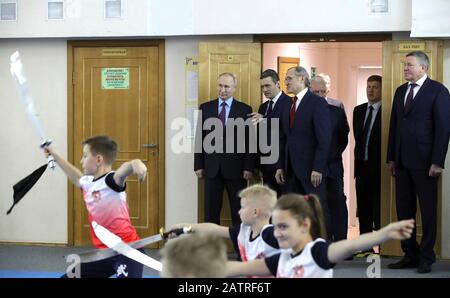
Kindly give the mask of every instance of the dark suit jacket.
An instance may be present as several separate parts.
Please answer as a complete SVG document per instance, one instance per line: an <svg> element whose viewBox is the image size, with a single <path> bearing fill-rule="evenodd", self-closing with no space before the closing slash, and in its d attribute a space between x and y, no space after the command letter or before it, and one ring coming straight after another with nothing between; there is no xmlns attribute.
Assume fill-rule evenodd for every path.
<svg viewBox="0 0 450 298"><path fill-rule="evenodd" d="M364 124L368 103L364 103L355 107L353 111L353 131L355 140L354 157L354 176L356 177L359 175L360 167L359 168L360 162L364 159L360 159L359 156L364 156L364 143L363 136ZM368 145L368 165L375 173L381 173L381 116L382 112L381 106L377 113L370 135Z"/></svg>
<svg viewBox="0 0 450 298"><path fill-rule="evenodd" d="M331 128L328 105L326 100L314 94L308 90L297 108L292 129L289 126L289 117L291 105L287 105L283 107L281 124L280 141L280 157L277 167L284 170L287 175L288 168L288 162L290 162L296 177L301 180L306 178L309 180L312 170L322 173L323 177L327 175L327 162L329 153L331 138Z"/></svg>
<svg viewBox="0 0 450 298"><path fill-rule="evenodd" d="M404 112L404 100L408 84L406 83L397 88L394 97L391 114L388 147L387 161L393 161L397 164L401 163L405 168L412 169L428 170L433 163L443 168L448 147L449 138L450 98L448 89L440 83L427 78L414 98L410 110L406 115Z"/></svg>
<svg viewBox="0 0 450 298"><path fill-rule="evenodd" d="M349 125L346 117L345 110L337 106L331 105L333 104L328 104L330 114L331 128L331 139L330 150L328 158L328 176L334 178L342 178L344 171L342 161L342 155L344 151L348 144Z"/></svg>
<svg viewBox="0 0 450 298"><path fill-rule="evenodd" d="M290 107L292 103L292 98L283 92L282 93L273 107L271 117L264 116L267 120L267 144L264 145L272 145L271 136L271 132L272 128L270 124L270 118L276 118L280 119L279 124L281 128L281 118L283 109L286 105ZM261 161L258 157L258 163L259 167L264 166L266 170L273 171L275 173L277 169L277 162L271 164L261 165ZM269 101L267 101L261 105L258 110L259 114L265 115L268 107ZM267 156L271 153L262 153L258 150L260 156ZM279 136L279 131L277 131L275 135ZM262 125L260 125L259 128L264 129ZM257 149L262 149L259 145ZM278 157L275 159L278 160Z"/></svg>
<svg viewBox="0 0 450 298"><path fill-rule="evenodd" d="M234 137L227 136L224 130L217 132L223 144L223 149L221 153L219 152L206 153L204 147L199 148L196 146L196 151L194 158L194 171L200 169L204 169L206 178L215 178L220 172L225 179L234 179L243 178L243 170L254 171L256 158L256 153L249 153L249 130L247 125L245 131L245 135L244 139L240 138L236 126L234 129ZM214 135L215 126L212 126L211 129L204 129L204 124L207 119L212 118L218 119L218 98L202 104L199 106L202 118L198 123L196 137L197 138L201 137L201 144L207 135L211 133L210 137ZM245 121L252 112L252 108L248 105L237 100L233 99L230 109L226 127L230 127L230 119L236 119L240 118ZM226 146L227 142L234 142L234 150L231 154L226 152ZM238 144L242 145L245 140L245 153L238 153ZM196 139L196 144L200 146L200 140ZM216 144L214 139L212 144Z"/></svg>

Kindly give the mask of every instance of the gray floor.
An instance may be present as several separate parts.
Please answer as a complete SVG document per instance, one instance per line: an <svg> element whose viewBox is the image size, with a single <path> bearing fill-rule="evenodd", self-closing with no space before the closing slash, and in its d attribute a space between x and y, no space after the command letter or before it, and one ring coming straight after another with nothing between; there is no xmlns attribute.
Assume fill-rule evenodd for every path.
<svg viewBox="0 0 450 298"><path fill-rule="evenodd" d="M25 246L7 245L0 245L0 277L57 277L59 273L63 273L69 264L65 262L64 256L88 250L92 248L68 247ZM386 265L399 259L391 258L381 257L381 267L379 271L375 270L374 262L367 262L365 258L354 258L354 260L341 262L335 268L334 277L339 278L363 278L367 277L367 270L371 275L379 273L381 278L450 278L450 261L440 260L433 265L433 271L429 274L417 274L415 269L395 270L388 270ZM144 273L144 277L157 277L159 273L145 266ZM146 253L150 256L156 259L160 258L158 250L154 249L147 249ZM38 274L43 273L43 275Z"/></svg>

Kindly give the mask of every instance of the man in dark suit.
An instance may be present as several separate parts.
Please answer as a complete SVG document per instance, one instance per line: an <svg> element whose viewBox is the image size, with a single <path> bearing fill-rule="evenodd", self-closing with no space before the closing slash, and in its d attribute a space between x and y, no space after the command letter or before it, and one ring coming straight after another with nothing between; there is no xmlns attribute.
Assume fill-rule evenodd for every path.
<svg viewBox="0 0 450 298"><path fill-rule="evenodd" d="M353 131L355 140L354 157L354 172L357 200L357 210L360 234L371 232L380 228L380 202L381 168L381 101L382 79L380 75L372 75L367 79L366 94L369 102L355 107L353 111Z"/></svg>
<svg viewBox="0 0 450 298"><path fill-rule="evenodd" d="M292 100L292 104L283 108L281 119L280 142L280 158L277 167L276 178L278 183L286 183L286 192L304 194L313 193L318 195L322 206L327 233L331 232L331 222L326 195L326 186L327 164L331 139L331 129L328 104L325 100L309 91L309 73L302 67L298 66L289 69L286 74L285 81L288 93L296 94Z"/></svg>
<svg viewBox="0 0 450 298"><path fill-rule="evenodd" d="M276 71L267 68L260 76L262 92L268 100L261 104L257 113L252 113L252 118L255 123L258 123L259 134L259 142L258 146L259 158L259 165L263 178L263 183L277 192L279 198L282 194L282 186L276 182L275 177L279 152L279 129L276 129L272 120L277 120L279 121L283 107L287 105L290 106L293 100L280 89L279 77ZM276 136L276 138L272 143L272 136ZM277 146L278 150L274 150L275 146ZM279 128L280 123L278 123L278 128ZM278 156L272 156L276 154Z"/></svg>
<svg viewBox="0 0 450 298"><path fill-rule="evenodd" d="M449 139L450 98L448 89L438 82L430 79L426 74L429 67L429 60L426 54L419 51L407 53L404 68L404 77L408 82L398 87L395 93L391 113L387 159L392 174L395 178L396 184L396 206L398 219L415 218L417 209L416 200L418 195L423 229L422 243L417 244L415 231L409 240L402 241L402 248L405 254L399 262L388 265L390 269L409 268L418 267L418 273L431 273L431 266L435 259L434 246L436 238L437 218L437 192L438 178L443 170Z"/></svg>
<svg viewBox="0 0 450 298"><path fill-rule="evenodd" d="M346 202L346 197L344 193L344 169L342 159L342 155L348 143L349 127L344 108L328 103L331 126L331 139L330 150L327 163L328 169L328 174L326 178L326 192L327 200L330 212L332 228L330 232L330 237L333 241L337 241L347 239L348 221L348 212ZM322 76L316 76L311 79L311 91L315 94L324 98L328 92L326 82Z"/></svg>
<svg viewBox="0 0 450 298"><path fill-rule="evenodd" d="M196 150L194 158L194 170L198 178L205 178L204 190L205 202L205 221L220 224L220 215L225 187L228 194L233 225L237 225L241 222L238 212L240 208L240 199L238 195L239 191L245 188L248 180L252 178L255 165L255 153L250 153L249 142L249 128L252 124L250 118L244 126L244 122L253 111L250 106L239 101L233 97L237 82L234 74L228 73L221 73L217 80L218 99L214 99L200 105L201 121L198 122L196 137ZM244 139L240 138L239 130L244 130L245 134Z"/></svg>

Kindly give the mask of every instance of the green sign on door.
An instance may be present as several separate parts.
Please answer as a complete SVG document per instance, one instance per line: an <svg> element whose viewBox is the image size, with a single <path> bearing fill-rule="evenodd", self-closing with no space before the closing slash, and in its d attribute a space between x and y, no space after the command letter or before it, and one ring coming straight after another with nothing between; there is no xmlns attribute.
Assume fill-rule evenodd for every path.
<svg viewBox="0 0 450 298"><path fill-rule="evenodd" d="M102 90L103 89L129 89L129 68L102 68L101 73Z"/></svg>

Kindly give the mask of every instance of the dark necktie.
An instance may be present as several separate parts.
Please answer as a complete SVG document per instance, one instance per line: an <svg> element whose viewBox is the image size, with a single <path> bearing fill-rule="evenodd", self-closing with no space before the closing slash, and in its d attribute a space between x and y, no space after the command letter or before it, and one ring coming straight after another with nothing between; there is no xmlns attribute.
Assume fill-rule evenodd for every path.
<svg viewBox="0 0 450 298"><path fill-rule="evenodd" d="M222 102L221 105L221 110L219 114L219 118L221 121L224 127L226 123L226 108L227 104L226 102Z"/></svg>
<svg viewBox="0 0 450 298"><path fill-rule="evenodd" d="M362 155L363 153L362 159L365 159L365 155L366 147L368 143L367 140L369 136L369 130L372 120L373 106L370 106L368 115L364 124L363 133L363 137L362 139L364 143L363 144L363 150Z"/></svg>
<svg viewBox="0 0 450 298"><path fill-rule="evenodd" d="M410 90L407 96L404 106L404 112L405 114L408 113L411 107L413 101L414 95L414 88L419 85L417 84L414 83L410 84Z"/></svg>
<svg viewBox="0 0 450 298"><path fill-rule="evenodd" d="M293 126L294 118L295 118L296 106L296 102L298 98L295 95L294 98L292 100L292 106L290 112L290 128L294 127Z"/></svg>
<svg viewBox="0 0 450 298"><path fill-rule="evenodd" d="M273 101L271 100L269 100L269 104L265 114L266 118L270 118L271 114L272 116L273 106Z"/></svg>

